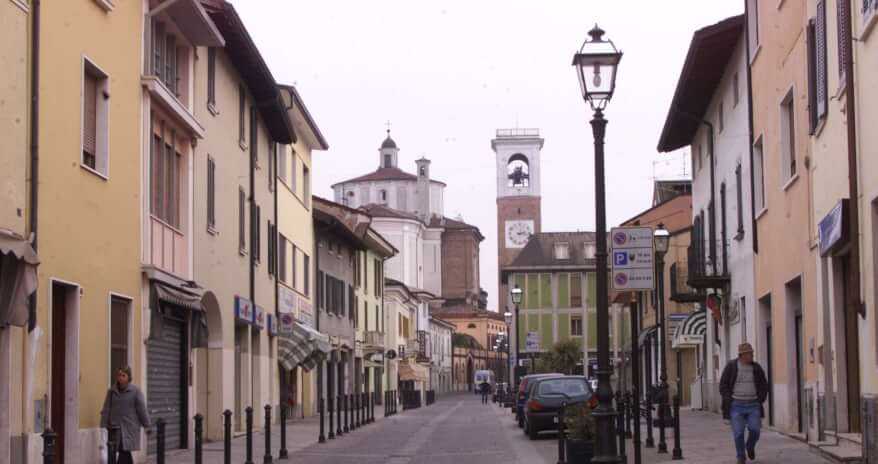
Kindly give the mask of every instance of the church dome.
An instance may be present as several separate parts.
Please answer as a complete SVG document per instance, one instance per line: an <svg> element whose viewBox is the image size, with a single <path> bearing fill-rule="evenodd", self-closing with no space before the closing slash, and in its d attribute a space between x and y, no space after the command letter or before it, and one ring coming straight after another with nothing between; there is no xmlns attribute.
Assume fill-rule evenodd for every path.
<svg viewBox="0 0 878 464"><path fill-rule="evenodd" d="M398 148L394 140L390 137L389 132L387 136L387 137L383 142L381 146L381 149L396 149Z"/></svg>

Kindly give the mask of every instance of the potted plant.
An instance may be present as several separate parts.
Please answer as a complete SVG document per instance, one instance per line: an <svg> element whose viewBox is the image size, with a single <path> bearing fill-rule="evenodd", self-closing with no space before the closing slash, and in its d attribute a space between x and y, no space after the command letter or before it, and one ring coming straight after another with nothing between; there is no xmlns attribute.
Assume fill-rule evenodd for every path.
<svg viewBox="0 0 878 464"><path fill-rule="evenodd" d="M590 402L583 402L569 405L564 409L563 418L566 431L566 454L567 462L573 464L583 464L590 463L594 452L594 445L596 434L596 424L592 412L593 408Z"/></svg>

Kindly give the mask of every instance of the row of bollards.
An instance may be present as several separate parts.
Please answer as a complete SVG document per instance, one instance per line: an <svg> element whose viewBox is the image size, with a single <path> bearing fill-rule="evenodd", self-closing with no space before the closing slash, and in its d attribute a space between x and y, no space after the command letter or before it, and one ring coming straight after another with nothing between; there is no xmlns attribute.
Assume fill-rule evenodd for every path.
<svg viewBox="0 0 878 464"><path fill-rule="evenodd" d="M377 392L339 395L335 398L328 398L328 410L324 412L324 402L322 398L318 404L320 419L318 442L325 443L327 438L334 439L359 428L374 421L374 408L377 397ZM329 420L329 432L327 436L324 431L324 416L328 413ZM388 392L384 392L386 397Z"/></svg>

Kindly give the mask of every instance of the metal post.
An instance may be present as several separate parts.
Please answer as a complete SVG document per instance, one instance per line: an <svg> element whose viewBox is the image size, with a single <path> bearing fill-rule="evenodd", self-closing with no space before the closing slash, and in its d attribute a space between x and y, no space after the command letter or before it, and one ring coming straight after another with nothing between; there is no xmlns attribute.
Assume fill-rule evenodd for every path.
<svg viewBox="0 0 878 464"><path fill-rule="evenodd" d="M265 414L264 421L264 431L265 448L263 460L263 464L271 464L273 460L271 453L271 406L267 404L264 407Z"/></svg>
<svg viewBox="0 0 878 464"><path fill-rule="evenodd" d="M355 408L356 412L355 427L357 428L361 427L363 423L363 419L362 412L363 412L362 405L362 394L355 394L353 398L354 398Z"/></svg>
<svg viewBox="0 0 878 464"><path fill-rule="evenodd" d="M288 451L286 446L287 432L287 415L286 408L283 404L279 406L280 420L280 448L278 456L278 459L288 459ZM322 417L322 398L321 401L321 415L320 434L322 435L323 430Z"/></svg>
<svg viewBox="0 0 878 464"><path fill-rule="evenodd" d="M633 440L634 460L635 464L641 464L642 460L641 451L640 418L640 383L641 379L640 370L639 331L639 313L640 307L639 303L642 293L638 293L637 298L638 302L632 302L630 307L631 315L631 323L632 377L633 399L631 404L633 420Z"/></svg>
<svg viewBox="0 0 878 464"><path fill-rule="evenodd" d="M680 395L676 394L673 401L674 415L674 445L672 457L673 460L682 460L683 458L681 446L680 427L680 418L679 414L680 410Z"/></svg>
<svg viewBox="0 0 878 464"><path fill-rule="evenodd" d="M626 453L625 432L625 421L624 412L626 408L625 399L621 392L617 392L618 396L617 409L618 413L616 417L617 421L617 434L619 446L619 454L622 463L627 461Z"/></svg>
<svg viewBox="0 0 878 464"><path fill-rule="evenodd" d="M223 413L224 421L224 447L223 445L224 464L231 464L231 448L232 426L232 414L233 414L230 410L226 409Z"/></svg>
<svg viewBox="0 0 878 464"><path fill-rule="evenodd" d="M55 446L56 434L50 429L52 428L47 428L42 435L43 441L43 464L54 464L55 460Z"/></svg>
<svg viewBox="0 0 878 464"><path fill-rule="evenodd" d="M558 446L557 451L558 457L557 464L566 464L566 440L565 436L563 415L566 409L567 405L566 401L562 401L561 407L558 411L557 415L558 431Z"/></svg>
<svg viewBox="0 0 878 464"><path fill-rule="evenodd" d="M200 414L196 414L194 417L194 439L195 443L194 452L194 459L195 464L203 464L203 416Z"/></svg>
<svg viewBox="0 0 878 464"><path fill-rule="evenodd" d="M107 460L108 464L116 464L117 460L118 446L118 440L120 429L121 428L117 426L113 425L108 428L108 451Z"/></svg>
<svg viewBox="0 0 878 464"><path fill-rule="evenodd" d="M518 367L520 364L521 355L520 334L519 325L520 321L519 314L519 303L515 303L514 310L515 308L514 322L516 346L516 354L514 370L513 372L514 376L515 391L517 392L518 390L520 379L520 373Z"/></svg>
<svg viewBox="0 0 878 464"><path fill-rule="evenodd" d="M351 399L349 394L344 394L344 432L349 433L352 429L352 422Z"/></svg>
<svg viewBox="0 0 878 464"><path fill-rule="evenodd" d="M339 436L343 435L342 413L343 407L342 395L338 394L336 398L337 403L336 412L337 417L336 418L336 436Z"/></svg>
<svg viewBox="0 0 878 464"><path fill-rule="evenodd" d="M328 405L329 427L329 432L328 439L335 439L334 422L334 410L335 408L334 399L331 395L327 397Z"/></svg>
<svg viewBox="0 0 878 464"><path fill-rule="evenodd" d="M325 408L326 404L325 395L323 388L324 384L323 380L324 376L324 363L322 360L317 366L317 388L318 394L319 424L319 430L318 443L326 443L325 428Z"/></svg>
<svg viewBox="0 0 878 464"><path fill-rule="evenodd" d="M658 453L667 453L666 435L665 431L668 409L669 411L668 398L667 370L666 355L666 340L667 336L666 329L664 291L664 255L657 252L657 291L659 311L660 337L659 347L660 363L659 408L659 416L660 420L659 434Z"/></svg>
<svg viewBox="0 0 878 464"><path fill-rule="evenodd" d="M646 391L647 409L646 423L647 433L647 437L645 441L645 448L651 448L655 447L653 435L652 411L653 405L652 398L653 392L651 387Z"/></svg>
<svg viewBox="0 0 878 464"><path fill-rule="evenodd" d="M253 464L252 454L253 448L252 438L253 416L253 408L249 406L245 408L245 464Z"/></svg>
<svg viewBox="0 0 878 464"><path fill-rule="evenodd" d="M597 407L593 412L597 425L597 440L594 461L604 463L620 463L616 448L614 420L616 414L612 402L613 398L611 382L612 368L610 361L609 332L608 272L607 265L607 242L604 158L604 139L607 122L601 108L596 108L591 124L594 138L595 171L596 253L597 329L598 367L597 371L598 385L597 397L599 402Z"/></svg>
<svg viewBox="0 0 878 464"><path fill-rule="evenodd" d="M156 464L165 464L165 423L164 419L159 418L156 422L157 436L156 441L157 445L156 456Z"/></svg>

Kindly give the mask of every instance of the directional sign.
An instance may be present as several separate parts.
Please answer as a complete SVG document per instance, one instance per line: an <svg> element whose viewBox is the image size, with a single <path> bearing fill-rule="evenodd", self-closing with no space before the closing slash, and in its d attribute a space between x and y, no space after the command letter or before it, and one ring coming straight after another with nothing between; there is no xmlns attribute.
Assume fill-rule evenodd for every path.
<svg viewBox="0 0 878 464"><path fill-rule="evenodd" d="M538 332L528 332L526 338L525 348L524 352L529 353L536 352L540 352L540 337Z"/></svg>
<svg viewBox="0 0 878 464"><path fill-rule="evenodd" d="M612 254L612 268L611 277L614 290L650 290L655 289L653 232L650 227L620 227L611 229Z"/></svg>

